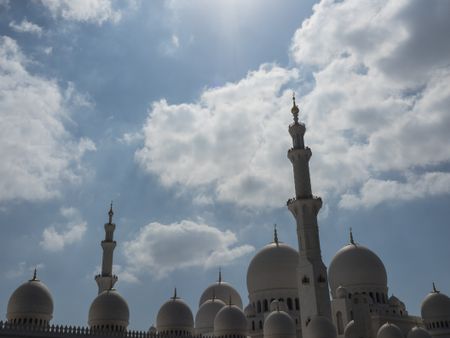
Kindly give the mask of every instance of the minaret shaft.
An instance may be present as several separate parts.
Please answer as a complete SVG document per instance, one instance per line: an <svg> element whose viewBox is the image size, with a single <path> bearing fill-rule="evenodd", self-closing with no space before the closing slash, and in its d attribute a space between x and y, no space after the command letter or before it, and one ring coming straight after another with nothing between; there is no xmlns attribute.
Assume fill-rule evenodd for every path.
<svg viewBox="0 0 450 338"><path fill-rule="evenodd" d="M112 209L112 204L109 213L109 222L104 225L105 231L105 239L101 243L103 251L102 260L102 267L101 274L96 276L95 279L98 285L98 292L100 293L104 291L112 288L117 281L117 276L112 274L113 264L113 253L116 246L116 242L113 237L116 225L112 221L113 212Z"/></svg>
<svg viewBox="0 0 450 338"><path fill-rule="evenodd" d="M312 154L310 149L304 145L304 136L306 129L304 124L298 122L298 116L299 110L295 103L295 98L292 110L294 117L294 122L289 127L289 132L292 138L293 143L293 147L289 150L287 155L293 165L293 169L295 186L295 198L288 201L288 208L291 212L296 220L299 249L299 266L298 264L300 309L303 333L311 319L315 316L320 315L331 319L331 312L326 267L322 261L317 216L322 204L321 198L313 196L311 186L309 166L309 161Z"/></svg>

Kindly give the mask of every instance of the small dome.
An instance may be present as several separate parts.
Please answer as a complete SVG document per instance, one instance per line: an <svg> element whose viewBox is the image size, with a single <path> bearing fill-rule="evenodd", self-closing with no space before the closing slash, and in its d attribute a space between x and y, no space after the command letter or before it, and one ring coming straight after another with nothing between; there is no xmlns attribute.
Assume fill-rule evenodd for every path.
<svg viewBox="0 0 450 338"><path fill-rule="evenodd" d="M440 292L433 288L433 291L428 294L423 301L421 307L421 315L424 320L445 319L450 320L450 298L446 295Z"/></svg>
<svg viewBox="0 0 450 338"><path fill-rule="evenodd" d="M428 331L421 327L415 326L409 332L407 336L407 338L431 338L431 336Z"/></svg>
<svg viewBox="0 0 450 338"><path fill-rule="evenodd" d="M377 338L404 338L404 336L402 332L398 326L394 324L388 322L386 323L380 327L377 333Z"/></svg>
<svg viewBox="0 0 450 338"><path fill-rule="evenodd" d="M194 322L192 313L188 305L181 299L175 296L168 301L162 305L157 315L156 326L159 333L162 333L171 330L176 330L189 335L193 334Z"/></svg>
<svg viewBox="0 0 450 338"><path fill-rule="evenodd" d="M328 318L321 316L314 316L311 320L306 327L305 338L336 338L337 336L336 329L332 322Z"/></svg>
<svg viewBox="0 0 450 338"><path fill-rule="evenodd" d="M205 289L200 298L199 307L205 302L213 298L219 299L228 304L230 296L231 298L231 303L241 308L243 307L241 298L239 294L230 284L219 279L220 280Z"/></svg>
<svg viewBox="0 0 450 338"><path fill-rule="evenodd" d="M102 292L96 297L90 306L88 324L92 328L99 328L124 330L127 328L129 321L129 309L126 300L114 289L110 289Z"/></svg>
<svg viewBox="0 0 450 338"><path fill-rule="evenodd" d="M263 330L264 334L264 338L296 338L296 329L295 324L293 320L289 314L283 311L275 310L269 314L266 318L264 322L264 326Z"/></svg>
<svg viewBox="0 0 450 338"><path fill-rule="evenodd" d="M235 305L225 305L217 314L214 321L214 336L217 337L229 335L235 335L239 337L243 337L247 336L247 320L244 313L240 308Z"/></svg>
<svg viewBox="0 0 450 338"><path fill-rule="evenodd" d="M297 269L298 263L298 252L287 244L275 242L265 246L254 256L249 265L247 273L247 287L250 295L255 293L269 290L286 289L298 289L298 283Z"/></svg>
<svg viewBox="0 0 450 338"><path fill-rule="evenodd" d="M345 298L343 299L347 298L348 293L345 287L341 286L339 286L336 290L336 297L339 298Z"/></svg>
<svg viewBox="0 0 450 338"><path fill-rule="evenodd" d="M20 285L13 293L10 298L7 307L7 320L11 322L17 320L26 318L42 321L38 323L47 324L52 319L53 309L53 301L49 290L46 285L36 278L36 274L32 279Z"/></svg>
<svg viewBox="0 0 450 338"><path fill-rule="evenodd" d="M210 299L203 303L200 307L196 315L195 320L195 326L196 334L200 334L213 333L214 329L214 320L217 314L221 308L225 306L225 304L222 300L218 299Z"/></svg>
<svg viewBox="0 0 450 338"><path fill-rule="evenodd" d="M358 336L354 320L351 320L346 326L344 330L344 337L347 338L357 338Z"/></svg>
<svg viewBox="0 0 450 338"><path fill-rule="evenodd" d="M330 264L328 272L331 291L333 296L336 297L336 291L339 286L347 287L359 286L376 287L387 288L387 276L385 268L381 260L377 255L367 248L358 244L349 244L338 251Z"/></svg>

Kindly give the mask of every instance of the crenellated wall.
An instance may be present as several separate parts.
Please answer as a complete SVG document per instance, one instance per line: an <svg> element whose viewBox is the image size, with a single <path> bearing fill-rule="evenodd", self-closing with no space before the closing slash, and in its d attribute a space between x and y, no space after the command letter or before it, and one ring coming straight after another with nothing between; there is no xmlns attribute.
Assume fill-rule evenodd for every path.
<svg viewBox="0 0 450 338"><path fill-rule="evenodd" d="M131 330L123 331L101 330L95 330L88 327L70 326L57 325L45 326L23 325L16 325L6 322L0 321L0 337L11 338L26 337L59 338L57 337L66 338L84 337L97 338L113 337L132 338L187 338L217 338L212 336L190 335L181 335L176 332L167 334L161 334L152 332ZM231 337L222 337L225 338L233 338Z"/></svg>

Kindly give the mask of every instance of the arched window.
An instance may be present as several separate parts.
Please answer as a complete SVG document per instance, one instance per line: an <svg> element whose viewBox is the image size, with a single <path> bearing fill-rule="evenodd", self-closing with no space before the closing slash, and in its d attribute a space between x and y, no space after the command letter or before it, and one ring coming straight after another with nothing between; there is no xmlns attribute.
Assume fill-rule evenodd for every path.
<svg viewBox="0 0 450 338"><path fill-rule="evenodd" d="M298 310L300 309L299 303L299 299L297 298L295 298L295 309Z"/></svg>
<svg viewBox="0 0 450 338"><path fill-rule="evenodd" d="M380 303L380 297L378 291L376 294L376 302L379 303Z"/></svg>
<svg viewBox="0 0 450 338"><path fill-rule="evenodd" d="M342 314L339 310L336 314L336 319L338 335L342 335L344 332L343 322L342 315Z"/></svg>
<svg viewBox="0 0 450 338"><path fill-rule="evenodd" d="M252 321L252 331L255 331L255 323L256 322Z"/></svg>
<svg viewBox="0 0 450 338"><path fill-rule="evenodd" d="M352 298L352 294L350 292L348 295L349 300L350 299Z"/></svg>
<svg viewBox="0 0 450 338"><path fill-rule="evenodd" d="M287 298L287 306L289 310L292 310L293 304L292 305L292 300L291 298Z"/></svg>
<svg viewBox="0 0 450 338"><path fill-rule="evenodd" d="M259 322L259 329L263 329L263 324L261 320Z"/></svg>
<svg viewBox="0 0 450 338"><path fill-rule="evenodd" d="M350 317L352 321L354 319L353 312L354 311L350 311Z"/></svg>
<svg viewBox="0 0 450 338"><path fill-rule="evenodd" d="M261 303L259 300L257 303L257 312L260 313L261 311Z"/></svg>
<svg viewBox="0 0 450 338"><path fill-rule="evenodd" d="M264 312L267 312L269 310L268 307L268 300L266 299L265 298L263 303L264 305Z"/></svg>
<svg viewBox="0 0 450 338"><path fill-rule="evenodd" d="M384 305L386 302L385 294L383 292L382 297L382 301Z"/></svg>

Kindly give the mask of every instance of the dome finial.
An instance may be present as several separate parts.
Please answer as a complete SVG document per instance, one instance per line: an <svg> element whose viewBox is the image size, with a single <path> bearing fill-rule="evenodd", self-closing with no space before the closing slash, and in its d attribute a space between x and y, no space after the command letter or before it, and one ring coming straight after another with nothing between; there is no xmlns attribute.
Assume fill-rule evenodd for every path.
<svg viewBox="0 0 450 338"><path fill-rule="evenodd" d="M277 226L278 225L274 224L274 242L278 247L279 243L277 231Z"/></svg>
<svg viewBox="0 0 450 338"><path fill-rule="evenodd" d="M355 245L354 239L353 236L352 227L350 227L350 243L354 245Z"/></svg>
<svg viewBox="0 0 450 338"><path fill-rule="evenodd" d="M175 286L174 291L174 293L172 298L173 300L177 299L177 289Z"/></svg>
<svg viewBox="0 0 450 338"><path fill-rule="evenodd" d="M221 267L219 267L219 272L218 283L220 284L222 281L222 274Z"/></svg>
<svg viewBox="0 0 450 338"><path fill-rule="evenodd" d="M109 217L109 224L112 224L112 218L114 214L113 209L113 201L111 201L110 205L110 209L108 213Z"/></svg>
<svg viewBox="0 0 450 338"><path fill-rule="evenodd" d="M298 123L298 119L299 109L297 105L296 106L295 96L295 92L293 92L292 101L293 99L293 105L291 109L291 113L293 114L295 124L296 123Z"/></svg>
<svg viewBox="0 0 450 338"><path fill-rule="evenodd" d="M32 281L36 281L37 279L37 269L35 266L33 274Z"/></svg>
<svg viewBox="0 0 450 338"><path fill-rule="evenodd" d="M440 293L440 291L436 289L435 282L432 283L433 288L432 292L435 293Z"/></svg>

